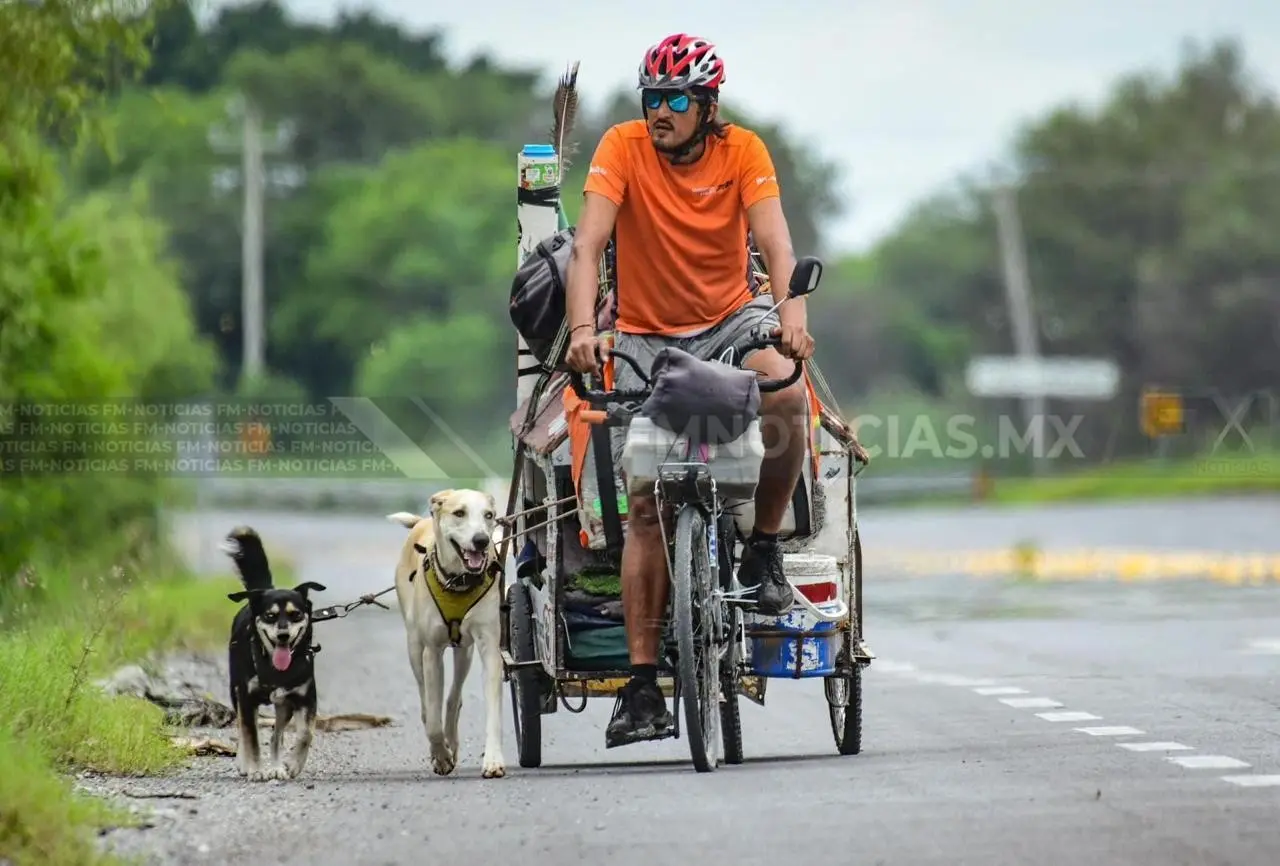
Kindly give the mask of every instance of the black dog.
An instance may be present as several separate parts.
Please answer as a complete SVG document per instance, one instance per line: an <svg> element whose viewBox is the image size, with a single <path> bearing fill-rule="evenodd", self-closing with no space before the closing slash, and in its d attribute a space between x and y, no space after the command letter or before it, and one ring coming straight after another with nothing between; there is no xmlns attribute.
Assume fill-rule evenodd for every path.
<svg viewBox="0 0 1280 866"><path fill-rule="evenodd" d="M235 561L246 591L228 594L229 600L250 602L238 611L233 621L229 644L230 693L239 728L238 762L240 773L253 781L294 778L302 772L313 739L317 707L317 694L314 673L311 614L312 606L308 591L323 591L325 586L309 581L290 589L275 587L264 548L258 534L250 527L237 527L227 537L221 546ZM271 767L263 769L260 764L257 718L259 706L274 704L275 723L271 741ZM291 753L281 764L280 753L284 732L296 713L301 715L300 730Z"/></svg>

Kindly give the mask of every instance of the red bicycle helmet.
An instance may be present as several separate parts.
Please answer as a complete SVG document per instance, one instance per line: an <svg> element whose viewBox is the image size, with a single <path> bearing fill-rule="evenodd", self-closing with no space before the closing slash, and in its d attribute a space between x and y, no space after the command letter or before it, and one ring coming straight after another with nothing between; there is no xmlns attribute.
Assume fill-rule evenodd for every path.
<svg viewBox="0 0 1280 866"><path fill-rule="evenodd" d="M682 90L698 86L716 92L725 79L725 67L712 43L700 37L680 33L669 36L651 47L646 52L639 69L639 88L677 89Z"/></svg>

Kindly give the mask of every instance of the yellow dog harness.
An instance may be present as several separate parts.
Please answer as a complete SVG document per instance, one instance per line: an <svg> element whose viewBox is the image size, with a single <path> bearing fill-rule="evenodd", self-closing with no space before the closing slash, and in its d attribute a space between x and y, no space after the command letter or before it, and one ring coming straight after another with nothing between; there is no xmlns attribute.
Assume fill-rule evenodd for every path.
<svg viewBox="0 0 1280 866"><path fill-rule="evenodd" d="M450 644L454 647L459 646L461 639L461 624L466 615L492 587L499 572L499 567L496 562L480 576L480 580L477 584L458 590L446 588L439 578L433 556L424 556L421 568L426 586L437 608L449 631ZM409 581L412 582L417 572L409 575Z"/></svg>

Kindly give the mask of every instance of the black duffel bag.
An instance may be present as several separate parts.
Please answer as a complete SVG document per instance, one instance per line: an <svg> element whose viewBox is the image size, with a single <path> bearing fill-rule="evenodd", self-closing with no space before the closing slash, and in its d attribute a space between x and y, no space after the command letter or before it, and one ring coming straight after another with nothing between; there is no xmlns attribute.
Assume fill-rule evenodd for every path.
<svg viewBox="0 0 1280 866"><path fill-rule="evenodd" d="M557 232L540 242L517 270L512 283L509 310L512 323L535 357L545 368L556 369L562 365L568 339L556 358L549 357L557 336L565 321L568 266L573 244L574 227L570 226Z"/></svg>

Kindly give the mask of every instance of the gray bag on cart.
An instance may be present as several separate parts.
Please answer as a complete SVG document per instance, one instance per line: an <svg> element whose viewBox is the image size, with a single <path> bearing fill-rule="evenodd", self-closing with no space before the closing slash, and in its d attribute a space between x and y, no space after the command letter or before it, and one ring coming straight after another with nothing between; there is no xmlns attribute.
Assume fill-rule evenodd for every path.
<svg viewBox="0 0 1280 866"><path fill-rule="evenodd" d="M707 361L669 345L658 352L651 366L652 392L640 408L640 412L658 426L674 434L686 436L692 445L722 445L738 439L758 416L761 400L756 372L715 361Z"/></svg>

